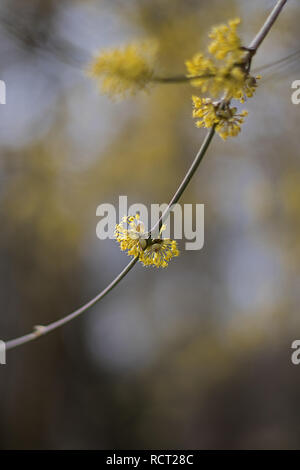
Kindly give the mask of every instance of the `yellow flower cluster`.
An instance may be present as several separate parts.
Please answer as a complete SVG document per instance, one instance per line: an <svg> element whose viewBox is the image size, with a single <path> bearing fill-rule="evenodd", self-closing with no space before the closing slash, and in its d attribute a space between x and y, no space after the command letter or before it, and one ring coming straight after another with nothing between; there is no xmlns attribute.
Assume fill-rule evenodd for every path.
<svg viewBox="0 0 300 470"><path fill-rule="evenodd" d="M122 251L127 251L128 255L132 255L139 258L139 261L145 266L167 267L171 258L179 255L176 241L166 238L151 239L145 230L144 224L139 219L139 213L134 216L123 216L121 223L116 225L115 234L116 239L119 243ZM162 226L160 233L167 227Z"/></svg>
<svg viewBox="0 0 300 470"><path fill-rule="evenodd" d="M193 86L200 88L202 93L209 92L212 97L224 96L228 100L233 98L244 102L246 97L252 97L257 85L256 79L260 78L249 75L246 66L246 54L241 45L241 41L237 33L237 27L240 22L239 18L228 22L228 25L215 26L209 36L212 40L208 47L208 51L213 57L209 58L200 53L196 54L192 59L186 62L186 66L188 71L187 77L192 79L191 82Z"/></svg>
<svg viewBox="0 0 300 470"><path fill-rule="evenodd" d="M153 66L157 45L154 41L149 40L141 43L131 43L122 48L115 48L104 51L97 55L88 68L88 74L99 81L101 91L111 97L118 95L122 97L133 94L142 89L145 89L152 79L153 73Z"/></svg>
<svg viewBox="0 0 300 470"><path fill-rule="evenodd" d="M241 126L248 111L243 111L238 115L236 107L230 107L230 101L235 98L244 104L246 98L252 97L257 87L257 80L260 76L254 77L249 74L249 55L241 45L241 41L237 33L237 28L240 22L240 19L234 19L225 24L220 25L213 28L209 36L211 41L208 47L208 51L212 57L207 57L200 53L196 54L191 60L186 62L188 73L187 77L191 78L191 82L193 86L200 88L202 93L207 93L213 98L219 98L215 102L210 98L206 98L202 99L196 96L192 97L194 106L193 117L200 119L195 123L199 127L203 127L210 128L214 126L219 135L224 139L230 136L235 136L241 131Z"/></svg>
<svg viewBox="0 0 300 470"><path fill-rule="evenodd" d="M132 255L138 257L142 254L147 245L147 241L148 235L145 231L144 225L139 219L139 213L134 216L124 216L119 224L116 225L115 231L115 235L116 239L119 243L122 251L128 251L128 255Z"/></svg>
<svg viewBox="0 0 300 470"><path fill-rule="evenodd" d="M143 256L141 260L144 266L156 266L157 268L162 267L167 267L169 262L171 258L179 255L179 250L177 249L177 245L176 241L166 238L160 238L152 240L145 250Z"/></svg>
<svg viewBox="0 0 300 470"><path fill-rule="evenodd" d="M213 84L217 73L217 68L211 59L207 58L202 53L198 53L190 60L186 61L186 66L188 70L188 74L187 77L192 78L191 84L196 87L200 87L203 93L207 92Z"/></svg>
<svg viewBox="0 0 300 470"><path fill-rule="evenodd" d="M238 115L236 107L230 107L228 103L217 102L215 103L209 98L205 98L203 99L196 96L192 96L194 109L193 112L193 117L199 119L196 123L197 127L203 127L210 128L214 126L217 133L225 140L226 140L228 136L235 136L241 131L241 125L244 121L244 117L249 113L247 111L243 111Z"/></svg>
<svg viewBox="0 0 300 470"><path fill-rule="evenodd" d="M219 60L224 60L229 54L232 60L236 62L242 60L243 52L241 48L241 42L239 37L237 33L237 28L240 23L240 18L235 18L237 19L230 20L227 26L223 24L212 28L212 30L208 37L213 40L212 41L209 46L208 50L215 58Z"/></svg>

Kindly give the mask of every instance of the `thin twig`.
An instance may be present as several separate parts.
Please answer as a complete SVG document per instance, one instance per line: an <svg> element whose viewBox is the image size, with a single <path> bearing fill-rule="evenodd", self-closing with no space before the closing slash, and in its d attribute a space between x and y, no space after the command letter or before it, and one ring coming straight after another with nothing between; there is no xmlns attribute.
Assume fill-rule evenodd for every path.
<svg viewBox="0 0 300 470"><path fill-rule="evenodd" d="M185 75L179 75L175 76L163 77L154 76L151 81L154 83L167 84L182 84L180 83L186 84L194 80L205 78L211 78L213 77L212 73L211 75L202 75L194 77L189 77ZM262 72L273 67L283 64L292 60L296 60L300 54L300 49L291 53L280 58L262 65L253 69L252 68L252 73L256 74L257 73Z"/></svg>
<svg viewBox="0 0 300 470"><path fill-rule="evenodd" d="M274 67L280 65L285 65L286 62L290 62L299 59L300 54L300 50L297 50L292 53L288 54L288 55L270 62L261 66L257 67L252 70L252 73L258 73Z"/></svg>
<svg viewBox="0 0 300 470"><path fill-rule="evenodd" d="M213 78L215 74L202 74L204 75L195 76L189 77L191 76L182 75L166 77L160 77L156 76L152 77L151 82L155 83L168 84L172 84L185 83L189 82L193 80L202 79L206 79Z"/></svg>
<svg viewBox="0 0 300 470"><path fill-rule="evenodd" d="M277 4L275 6L268 17L264 24L249 46L249 49L254 51L255 53L259 47L262 43L265 38L274 24L277 18L281 12L284 6L287 2L287 0L278 0Z"/></svg>
<svg viewBox="0 0 300 470"><path fill-rule="evenodd" d="M80 308L68 315L46 326L40 326L36 327L34 332L28 334L23 336L6 342L6 350L11 349L34 340L64 325L85 312L98 302L107 294L116 287L121 280L127 275L137 262L138 258L133 258L118 276L102 291L95 297ZM155 230L158 225L159 227L170 211L173 205L179 200L192 178L204 156L212 140L215 131L213 127L207 134L205 139L196 157L170 202L165 212L159 219L151 231ZM279 0L264 24L248 48L249 62L268 33L269 32L287 0Z"/></svg>
<svg viewBox="0 0 300 470"><path fill-rule="evenodd" d="M287 1L288 0L279 0L275 6L265 22L263 26L252 41L249 46L244 49L248 50L248 56L250 61L254 55L272 27L283 8ZM185 75L182 75L170 77L153 77L152 81L157 83L168 84L172 83L176 84L189 82L198 78L212 78L214 74L205 74L197 77L189 77ZM264 69L270 67L288 59L295 54L299 53L297 52L287 57L266 65L259 68L260 71ZM253 71L256 72L256 70Z"/></svg>
<svg viewBox="0 0 300 470"><path fill-rule="evenodd" d="M207 134L193 162L181 183L171 200L167 207L156 223L151 229L150 231L155 239L155 232L158 228L158 232L159 231L163 223L172 209L172 206L177 203L191 180L202 160L208 148L215 133L215 126L213 126Z"/></svg>
<svg viewBox="0 0 300 470"><path fill-rule="evenodd" d="M84 305L78 309L66 316L57 321L53 322L46 326L37 326L34 332L12 340L6 342L6 350L12 349L18 346L23 344L34 340L60 327L69 322L83 313L89 309L98 302L114 288L118 285L120 281L124 278L137 262L138 258L133 258L119 275L102 291L96 296Z"/></svg>
<svg viewBox="0 0 300 470"><path fill-rule="evenodd" d="M23 336L6 342L6 350L12 349L16 347L36 339L64 325L85 312L98 302L115 287L116 287L121 280L127 275L137 262L138 258L133 258L119 275L102 291L99 294L84 305L70 314L46 326L38 326L35 331ZM175 193L168 206L168 210L170 210L173 204L177 203L186 188L204 156L214 135L214 127L208 133L194 161L182 181L179 187ZM158 222L159 224L162 218L162 216Z"/></svg>

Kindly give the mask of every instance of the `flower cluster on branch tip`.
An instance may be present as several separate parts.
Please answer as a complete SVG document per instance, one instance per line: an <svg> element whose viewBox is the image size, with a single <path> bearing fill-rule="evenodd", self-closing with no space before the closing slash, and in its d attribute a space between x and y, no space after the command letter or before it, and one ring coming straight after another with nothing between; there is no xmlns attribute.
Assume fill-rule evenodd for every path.
<svg viewBox="0 0 300 470"><path fill-rule="evenodd" d="M167 226L164 225L161 227L158 238L153 239L145 230L144 224L140 220L139 213L134 216L124 216L119 224L116 225L115 234L116 239L119 243L120 247L122 251L127 251L127 254L138 258L138 259L144 266L167 267L170 259L179 255L179 252L176 241L167 238L163 238L160 236Z"/></svg>
<svg viewBox="0 0 300 470"><path fill-rule="evenodd" d="M225 24L213 27L209 35L208 56L198 52L191 60L186 61L187 74L185 78L207 98L198 100L193 96L194 109L193 116L201 119L196 122L196 126L209 128L214 126L218 134L224 139L230 136L236 136L240 131L246 112L242 111L239 115L235 107L230 107L230 103L233 99L244 103L246 99L252 97L257 87L257 80L260 76L253 77L249 72L251 57L247 48L243 47L237 32L237 28L241 20L237 18L229 21ZM154 62L158 46L156 41L150 40L137 43L132 43L122 48L116 48L102 51L91 63L88 70L89 75L98 80L102 92L112 97L118 96L123 97L134 94L140 90L148 88L151 83L163 81L155 77Z"/></svg>
<svg viewBox="0 0 300 470"><path fill-rule="evenodd" d="M191 60L186 61L187 75L191 80L191 84L199 89L202 94L209 94L207 98L203 99L193 96L193 103L194 107L193 116L201 119L196 122L196 126L210 128L214 126L219 135L224 139L230 136L237 136L247 112L243 111L238 115L236 107L230 107L231 100L235 99L243 103L248 98L252 97L257 87L257 80L261 76L251 76L249 72L250 60L249 52L242 46L241 41L237 33L237 28L241 19L229 20L227 25L223 24L213 28L209 36L211 41L208 47L210 58L201 53L196 54Z"/></svg>

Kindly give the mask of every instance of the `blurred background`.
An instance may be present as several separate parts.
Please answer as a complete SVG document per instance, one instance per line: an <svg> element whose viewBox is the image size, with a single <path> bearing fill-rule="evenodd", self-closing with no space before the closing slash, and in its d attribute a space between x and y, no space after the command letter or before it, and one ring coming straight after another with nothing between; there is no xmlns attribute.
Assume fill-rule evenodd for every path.
<svg viewBox="0 0 300 470"><path fill-rule="evenodd" d="M251 449L300 447L300 368L291 363L291 342L300 338L300 216L299 108L291 103L291 82L300 78L299 7L297 0L290 0L252 64L255 69L299 51L293 58L262 70L263 77L254 99L244 105L250 112L239 136L224 143L217 135L181 203L205 203L205 245L201 251L183 251L164 271L137 266L108 297L81 318L37 341L8 352L7 365L0 368L0 448L5 449ZM184 61L206 46L210 26L240 15L243 21L239 29L245 45L252 39L276 1L270 0L106 0L99 1L43 0L2 0L0 8L0 79L7 83L7 105L0 105L0 194L1 212L0 255L1 295L0 338L6 340L31 332L33 325L50 323L77 308L106 286L129 260L113 240L99 240L96 236L96 207L103 202L117 204L119 194L127 195L129 204L168 202L201 144L206 131L197 129L191 116L191 88L189 84L161 85L118 103L100 95L94 82L87 78L85 69L96 50L148 37L157 38L160 44L157 68L163 76L185 73Z"/></svg>

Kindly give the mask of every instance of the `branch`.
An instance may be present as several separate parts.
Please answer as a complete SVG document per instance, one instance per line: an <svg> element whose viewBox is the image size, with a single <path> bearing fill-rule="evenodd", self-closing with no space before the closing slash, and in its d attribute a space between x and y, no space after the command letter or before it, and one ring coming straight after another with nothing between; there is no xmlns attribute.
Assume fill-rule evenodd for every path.
<svg viewBox="0 0 300 470"><path fill-rule="evenodd" d="M166 84L186 84L193 80L204 78L212 78L214 75L204 75L193 77L188 77L185 75L176 75L178 76L161 77L155 76L151 79L153 83ZM280 58L260 66L252 69L252 73L256 74L276 66L287 63L298 58L300 54L300 49L293 52Z"/></svg>
<svg viewBox="0 0 300 470"><path fill-rule="evenodd" d="M131 260L120 274L102 291L96 296L84 305L78 309L57 321L56 321L45 326L40 325L35 327L35 331L23 336L6 342L6 350L12 349L23 344L27 343L47 334L52 331L62 326L87 311L98 302L115 287L116 287L121 280L128 274L135 265L138 260L136 257ZM185 176L182 182L170 202L167 209L170 211L172 205L175 204L183 193L200 163L206 152L214 134L214 127L208 133L194 161ZM157 223L160 223L162 216Z"/></svg>
<svg viewBox="0 0 300 470"><path fill-rule="evenodd" d="M133 258L119 275L102 291L96 296L84 305L78 309L66 316L46 326L39 325L35 327L35 331L23 336L6 342L6 350L12 349L16 347L34 340L60 327L69 322L83 313L89 309L109 293L112 289L118 285L120 281L124 278L137 262L138 258Z"/></svg>
<svg viewBox="0 0 300 470"><path fill-rule="evenodd" d="M46 326L36 326L35 331L23 336L6 342L6 349L9 350L34 340L58 328L71 321L88 310L118 285L121 280L128 274L135 265L139 258L133 258L119 275L102 291L99 294L84 305L70 314ZM187 187L203 158L211 142L215 132L214 126L207 134L197 155L170 202L166 210L151 230L153 231L160 226L169 213L173 204L177 203ZM276 19L280 13L287 0L279 0L264 24L247 49L249 56L249 62L272 27Z"/></svg>
<svg viewBox="0 0 300 470"><path fill-rule="evenodd" d="M249 63L257 51L259 47L267 35L274 24L277 18L281 12L284 6L287 2L287 0L278 0L278 1L260 30L247 48L244 49L248 51L248 58ZM207 74L196 77L188 77L184 75L177 76L171 77L153 77L152 81L158 83L166 84L175 83L173 84L181 83L185 83L198 78L210 78L214 76L211 74ZM291 58L288 56L285 58L265 66L267 68L277 63L285 60ZM261 70L265 67L263 66L259 69Z"/></svg>
<svg viewBox="0 0 300 470"><path fill-rule="evenodd" d="M249 49L253 51L252 56L257 50L267 35L274 24L277 18L281 12L284 6L287 2L287 0L278 0L277 4L275 6L262 27L249 46Z"/></svg>
<svg viewBox="0 0 300 470"><path fill-rule="evenodd" d="M214 74L204 74L202 75L190 77L185 75L181 75L169 77L162 77L154 76L151 80L151 82L155 83L168 84L172 84L185 83L189 82L193 80L202 79L208 79L214 77Z"/></svg>
<svg viewBox="0 0 300 470"><path fill-rule="evenodd" d="M215 133L215 126L213 126L207 134L193 162L178 188L167 207L164 212L153 227L150 232L152 233L161 228L163 223L172 209L172 206L177 203L184 192L196 171L202 160L208 148Z"/></svg>
<svg viewBox="0 0 300 470"><path fill-rule="evenodd" d="M285 56L263 65L255 68L255 69L251 71L254 73L258 73L262 71L264 71L276 66L281 65L286 65L298 59L299 59L300 54L300 50L298 50Z"/></svg>

